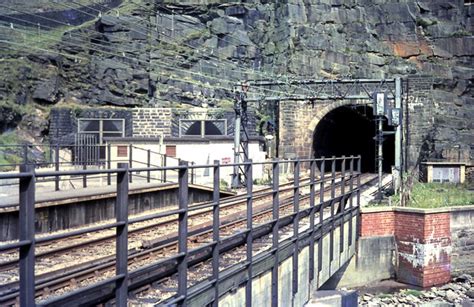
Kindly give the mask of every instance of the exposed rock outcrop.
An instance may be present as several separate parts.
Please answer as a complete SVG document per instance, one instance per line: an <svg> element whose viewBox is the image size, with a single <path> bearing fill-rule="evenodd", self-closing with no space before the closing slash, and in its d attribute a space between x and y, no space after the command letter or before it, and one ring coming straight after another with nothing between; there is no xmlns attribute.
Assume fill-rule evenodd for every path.
<svg viewBox="0 0 474 307"><path fill-rule="evenodd" d="M424 150L422 145L428 134L421 121L435 128L430 137L431 147L422 155L440 157L444 148L457 144L469 149L474 145L473 123L474 109L472 94L473 78L473 6L456 0L389 1L363 0L352 1L324 0L251 1L238 4L221 1L188 1L184 3L168 0L152 4L143 0L119 6L118 12L104 10L101 17L93 24L85 24L56 37L59 41L42 47L54 51L47 55L34 48L39 46L33 41L30 50L2 51L2 58L15 63L17 72L4 75L0 81L0 95L2 103L19 104L35 102L53 104L60 100L67 101L73 100L83 104L129 106L192 104L227 105L233 97L232 86L236 81L252 78L266 78L270 75L288 75L303 78L339 78L345 76L357 78L373 78L422 76L428 79L433 90L427 99L407 101L412 111L414 151ZM11 37L13 31L1 31L0 35ZM429 111L417 111L418 102ZM58 35L45 30L42 35Z"/></svg>

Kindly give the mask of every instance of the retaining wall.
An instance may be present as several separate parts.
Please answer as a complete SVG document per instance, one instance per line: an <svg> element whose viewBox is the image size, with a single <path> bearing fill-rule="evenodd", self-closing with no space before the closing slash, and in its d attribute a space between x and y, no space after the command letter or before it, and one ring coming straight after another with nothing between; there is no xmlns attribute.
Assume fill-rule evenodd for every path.
<svg viewBox="0 0 474 307"><path fill-rule="evenodd" d="M361 209L360 236L358 243L356 255L347 266L336 275L329 283L331 287L351 287L360 286L382 280L395 278L399 281L423 287L428 287L449 282L452 277L465 273L474 273L474 267L474 214L474 206L431 209L425 209L394 207L377 207L365 208Z"/></svg>
<svg viewBox="0 0 474 307"><path fill-rule="evenodd" d="M452 249L451 254L451 272L454 277L465 273L474 274L474 210L471 208L459 208L458 210L452 211L450 216Z"/></svg>
<svg viewBox="0 0 474 307"><path fill-rule="evenodd" d="M355 243L349 245L348 226L351 222L354 230L357 224L357 216L351 219L346 219L343 225L343 242L344 250L340 251L341 233L341 225L337 226L334 230L334 259L330 261L330 234L326 234L322 239L315 242L314 253L314 275L310 277L309 264L309 251L308 242L300 242L298 257L298 290L293 296L293 252L294 244L279 250L278 285L278 306L303 306L310 300L311 292L319 288L350 259L355 251ZM257 262L253 264L252 287L252 306L270 306L272 302L271 288L272 289L271 273L273 262L273 257ZM234 282L239 279L238 274L232 276L233 282L224 279L219 286L220 292L233 288L232 292L224 295L219 300L219 305L232 307L248 305L245 298L245 291L246 269L240 276L241 284ZM214 292L211 288L209 292L205 292L200 296L187 303L191 306L202 306L210 303L213 298ZM322 247L322 258L318 257L319 243ZM352 242L356 242L356 233L355 230L352 234ZM321 271L317 270L321 261Z"/></svg>

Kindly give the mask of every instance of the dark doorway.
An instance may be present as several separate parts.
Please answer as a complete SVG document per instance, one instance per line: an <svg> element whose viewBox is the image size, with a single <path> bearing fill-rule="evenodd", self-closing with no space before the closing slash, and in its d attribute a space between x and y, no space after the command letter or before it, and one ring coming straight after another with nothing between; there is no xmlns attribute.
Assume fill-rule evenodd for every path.
<svg viewBox="0 0 474 307"><path fill-rule="evenodd" d="M313 142L313 153L316 158L336 156L340 156L361 155L362 159L361 167L363 172L376 173L376 143L374 139L376 132L376 123L374 119L372 107L366 106L346 106L335 109L327 114L317 125L314 133ZM391 172L391 166L394 165L394 135L390 135L385 138L383 149L384 156L383 167L383 172ZM384 123L384 131L393 131L394 129L388 126L386 120Z"/></svg>

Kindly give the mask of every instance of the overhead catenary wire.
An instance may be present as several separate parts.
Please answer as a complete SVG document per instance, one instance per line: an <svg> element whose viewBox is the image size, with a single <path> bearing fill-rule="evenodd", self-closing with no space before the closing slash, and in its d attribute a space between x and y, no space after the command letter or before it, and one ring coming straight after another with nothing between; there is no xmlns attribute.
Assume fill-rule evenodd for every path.
<svg viewBox="0 0 474 307"><path fill-rule="evenodd" d="M270 89L262 89L266 91L278 92L278 91ZM213 78L208 76L207 76L204 74L199 74L198 72L198 75L201 75L202 77ZM194 74L196 74L197 73L187 71L187 73ZM111 50L114 50L114 48L109 47L105 47ZM54 20L54 22L61 23L61 22ZM219 78L220 81L224 80L223 78ZM97 52L103 52L103 50L101 50ZM235 65L235 63L231 62L230 63ZM122 50L123 53L126 50ZM97 33L104 34L100 32L99 32ZM72 8L76 10L78 9L74 8ZM43 17L43 18L48 19L48 18ZM104 46L100 46L103 48L104 48ZM168 67L170 69L174 69L169 67ZM121 55L117 55L115 56L119 56ZM191 46L190 46L191 48L193 47ZM254 74L256 73L254 72L253 72ZM43 16L38 16L41 17ZM79 46L82 47L84 46ZM30 14L32 14L31 12Z"/></svg>
<svg viewBox="0 0 474 307"><path fill-rule="evenodd" d="M269 91L278 92L278 91L270 89L263 89ZM187 73L193 74L197 74L195 72L191 72L187 71ZM204 77L211 78L212 80L212 77L206 76L202 74L200 74ZM103 50L96 50L99 52L103 52ZM220 80L224 80L226 79L220 78L217 79ZM107 47L112 50L115 48ZM119 50L122 52L127 51L125 50ZM83 46L77 46L83 48L85 47ZM100 32L99 32L97 33L104 34ZM101 45L101 47L105 47L103 46ZM115 56L119 56L121 55L117 55ZM124 57L123 54L122 57ZM172 69L174 68L169 68Z"/></svg>
<svg viewBox="0 0 474 307"><path fill-rule="evenodd" d="M27 14L36 16L41 18L55 22L55 23L62 24L70 26L70 25L59 21L44 17L45 16L39 16L32 13L25 12L23 12ZM87 12L82 11L76 8L63 4L64 5L69 8L75 10L84 14L88 14L92 17L96 18L96 16L91 14ZM85 6L86 7L97 12L101 12L102 11L96 9ZM237 64L228 60L226 61L232 65L237 65ZM233 70L244 72L241 68L237 68ZM261 74L263 73L258 73L254 71L250 72L255 75ZM149 30L148 28L144 28L139 25L138 24L138 28L143 28L141 29ZM101 6L109 10L111 9L100 4L100 6ZM144 7L135 3L133 4L144 8ZM295 88L295 85L290 85L288 86ZM305 90L305 88L298 87L298 89L301 89ZM20 11L15 9L9 8L11 9L20 12ZM102 34L104 34L100 32L96 31L95 32ZM195 47L188 45L191 48L195 48ZM175 43L171 42L171 44L177 45ZM265 72L263 75L268 76ZM195 52L199 53L199 49ZM289 80L288 76L286 76L288 81ZM137 18L134 16L129 16L135 18ZM2 7L7 7L8 9L7 5ZM220 62L223 59L219 59ZM248 73L248 69L246 72L244 73ZM200 63L199 61L200 65L203 65ZM167 51L170 52L170 50ZM142 33L145 34L147 33Z"/></svg>
<svg viewBox="0 0 474 307"><path fill-rule="evenodd" d="M58 3L63 6L77 11L90 16L96 18L97 16L73 7L68 5L64 3ZM220 62L224 61L232 65L236 66L237 70L240 70L240 67L235 63L226 59L221 59L217 58ZM150 28L145 28L139 24L128 21L126 21L131 23L132 24L137 26L137 29L142 29L146 31L151 30ZM195 49L195 47L185 43L182 43L186 46L192 49ZM147 35L147 33L146 32L142 32L136 31L138 33L143 35ZM251 70L252 75L253 74L259 74L252 70ZM180 46L173 42L169 42L173 45ZM298 89L306 91L306 89L302 87ZM213 58L211 56L207 55L202 55L211 58ZM124 15L117 17L119 20ZM160 34L165 35L165 36L169 37L169 36L163 33ZM268 75L264 74L266 77L268 77ZM88 8L90 7L86 6L84 6ZM294 87L298 87L298 86L292 86ZM135 16L131 16L129 17L133 17ZM98 11L99 13L99 10L95 10Z"/></svg>
<svg viewBox="0 0 474 307"><path fill-rule="evenodd" d="M185 73L185 74L196 75L205 78L214 80L226 82L232 86L236 81L211 76L192 71L174 67L175 66L170 66L166 62L155 60L152 65L163 68ZM87 50L94 51L104 54L122 58L126 59L140 63L149 65L150 63L146 61L141 60L137 58L132 58L127 56L123 54L118 54L90 47L86 47L82 45L74 44L69 42L68 44L75 47L82 48ZM223 87L214 85L210 85L207 87L212 89L219 88L223 89L227 91L232 91L227 87ZM287 93L271 89L265 88L262 90L279 94L287 94ZM43 33L42 36L50 37L51 39L59 41L57 37L47 35ZM45 49L41 48L37 48L30 46L29 47L40 50L45 51ZM0 26L2 28L10 29L12 28ZM2 40L1 42L6 43L10 43L7 41ZM22 30L16 29L11 30L21 31ZM75 58L75 56L70 56L70 58ZM148 72L152 75L154 73ZM16 45L22 45L17 43ZM159 63L161 64L156 64L156 62ZM82 59L86 60L85 58ZM51 52L53 51L49 50Z"/></svg>
<svg viewBox="0 0 474 307"><path fill-rule="evenodd" d="M225 87L217 85L206 84L199 81L194 80L194 81L183 79L176 75L171 74L157 73L150 73L150 76L164 76L169 79L186 83L197 85L203 88L207 88L215 90L216 89L221 89L230 92L229 87ZM35 50L43 51L66 56L76 59L76 56L68 55L70 54L65 54L55 50L50 50L38 47L32 46L31 48ZM29 45L8 41L0 40L0 43L3 43L15 46L19 48L23 48ZM221 101L223 100L221 99L210 97L205 97L206 100ZM78 59L87 60L86 58L77 57ZM17 50L19 49L14 49Z"/></svg>
<svg viewBox="0 0 474 307"><path fill-rule="evenodd" d="M23 13L30 15L39 17L45 20L52 21L58 24L60 24L65 25L70 27L70 25L66 23L49 18L42 16L37 15L33 13L25 12L23 12L19 10L10 8L6 6L0 4L0 6L5 7L18 12ZM106 43L111 43L108 41L103 40L95 38L93 40L105 42ZM176 45L176 43L165 41L163 42L168 43ZM103 35L103 33L95 30L93 31L97 33ZM119 40L124 42L129 43L129 41L122 39ZM243 71L238 68L237 68L233 70L239 71ZM14 18L18 20L29 22L28 21L24 20L20 20L22 19ZM176 52L172 52L172 53L177 54L181 56L181 55ZM230 61L231 64L236 65L235 63L231 62ZM90 39L89 37L84 36L85 38ZM28 23L35 25L35 24L30 22ZM79 35L76 32L75 35ZM192 48L194 47L187 45ZM73 9L78 10L76 9L71 7ZM83 11L77 10L81 12ZM219 78L220 80L223 78ZM102 44L101 47L103 47ZM220 58L219 61L221 61ZM95 15L90 15L93 16ZM51 28L53 27L48 27ZM143 32L138 32L141 33Z"/></svg>
<svg viewBox="0 0 474 307"><path fill-rule="evenodd" d="M229 88L216 85L211 85L196 81L192 82L193 81L178 78L176 75L171 75L173 76L163 74L163 73L158 74L156 73L150 73L151 76L165 76L171 79L190 83L197 83L202 87L208 87L206 88L214 89L218 88L229 91ZM74 56L62 53L58 51L46 49L38 47L32 46L31 49L58 54L68 56L72 58L77 58ZM23 48L29 45L8 41L0 40L0 43L16 46L19 48ZM88 59L82 58L79 59L87 60ZM217 100L216 98L211 98L209 99L213 99ZM17 50L19 49L16 49L12 48L12 49Z"/></svg>
<svg viewBox="0 0 474 307"><path fill-rule="evenodd" d="M40 16L39 17L49 20L51 20L51 19ZM59 23L66 24L58 21L57 21L53 20L54 22ZM100 34L104 34L103 33L96 31L94 31ZM32 13L28 13L26 14L35 15ZM235 69L233 70L239 71L239 69ZM235 65L235 63L231 62L229 63L231 63ZM268 90L272 91L273 90L267 89L264 90ZM176 45L175 43L171 42L171 44L175 44ZM255 71L251 72L255 74ZM78 9L72 8L76 10ZM188 64L190 61L192 60L188 61ZM261 88L260 91L262 92ZM79 12L81 12L80 9ZM190 46L191 48L193 47L191 46ZM90 15L93 16L95 15ZM16 11L18 11L17 9ZM110 49L112 49L111 47Z"/></svg>
<svg viewBox="0 0 474 307"><path fill-rule="evenodd" d="M226 38L227 37L237 42L239 42L243 44L244 44L248 43L230 34L226 34ZM165 10L173 14L174 10L170 9L165 6L154 3L154 6ZM188 20L193 23L196 21L192 19L187 15L180 15L181 18ZM138 3L131 1L132 3L138 7L145 9L150 9ZM93 3L104 8L108 8L107 7L97 2L93 1L90 1ZM230 43L231 41L224 38L219 38L220 41ZM233 4L242 4L239 2L227 2L226 5ZM193 29L192 25L183 24L183 26L188 28ZM140 19L138 17L134 16L129 16L138 19ZM247 25L248 27L252 28L254 28L248 25ZM76 4L78 2L72 1Z"/></svg>

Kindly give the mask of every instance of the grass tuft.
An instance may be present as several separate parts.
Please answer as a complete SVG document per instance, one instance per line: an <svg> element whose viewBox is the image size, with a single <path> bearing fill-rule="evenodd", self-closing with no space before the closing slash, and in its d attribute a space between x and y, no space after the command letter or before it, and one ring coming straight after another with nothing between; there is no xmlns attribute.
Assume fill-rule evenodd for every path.
<svg viewBox="0 0 474 307"><path fill-rule="evenodd" d="M411 199L407 205L408 207L423 208L434 208L454 206L474 205L474 191L468 190L466 185L461 184L437 183L414 183L411 195ZM400 198L399 194L394 196L394 202L398 203Z"/></svg>

